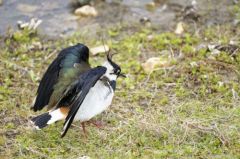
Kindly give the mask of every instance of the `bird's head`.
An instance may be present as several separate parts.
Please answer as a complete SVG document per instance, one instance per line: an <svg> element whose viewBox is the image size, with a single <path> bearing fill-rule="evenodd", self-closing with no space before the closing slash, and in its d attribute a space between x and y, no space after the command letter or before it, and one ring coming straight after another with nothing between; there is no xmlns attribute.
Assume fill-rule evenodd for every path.
<svg viewBox="0 0 240 159"><path fill-rule="evenodd" d="M110 54L108 51L107 56L107 60L104 64L103 67L104 65L107 69L107 74L112 78L124 77L125 79L126 75L122 73L121 74L121 70L120 66L116 64L116 63L112 61L112 56L115 54Z"/></svg>

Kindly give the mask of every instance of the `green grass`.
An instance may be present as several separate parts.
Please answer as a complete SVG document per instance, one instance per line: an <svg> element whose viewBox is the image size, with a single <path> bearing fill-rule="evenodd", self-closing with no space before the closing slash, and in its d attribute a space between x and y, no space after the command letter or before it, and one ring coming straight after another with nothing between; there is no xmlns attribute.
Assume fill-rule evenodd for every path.
<svg viewBox="0 0 240 159"><path fill-rule="evenodd" d="M79 121L75 123L63 139L60 138L63 122L56 123L40 131L33 130L28 122L30 117L42 112L33 113L30 109L39 81L47 67L61 49L77 42L81 42L91 46L102 43L101 41L93 40L82 35L75 35L66 39L52 41L39 38L36 33L27 31L18 32L1 39L0 64L0 158L77 158L83 156L88 156L92 158L230 158L240 158L240 118L239 83L240 51L236 51L233 57L229 51L222 51L217 55L212 55L207 47L199 48L200 44L220 43L225 44L234 39L239 45L240 29L224 25L208 28L204 28L197 34L191 31L178 36L170 32L158 33L153 30L140 29L130 36L124 33L120 34L119 29L113 29L109 31L110 38L105 41L118 55L114 55L114 60L121 65L122 71L128 74L128 79L119 79L115 97L110 109L97 117L105 123L103 130L92 126L87 126L88 138L84 137ZM149 58L154 56L159 57L165 49L176 61L168 68L158 68L150 74L146 74L140 65ZM104 54L90 58L94 66L103 63Z"/></svg>

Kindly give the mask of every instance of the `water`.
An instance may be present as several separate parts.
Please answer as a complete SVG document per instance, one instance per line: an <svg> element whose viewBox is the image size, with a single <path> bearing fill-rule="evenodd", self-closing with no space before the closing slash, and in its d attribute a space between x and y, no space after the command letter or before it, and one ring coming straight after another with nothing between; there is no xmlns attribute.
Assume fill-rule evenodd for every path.
<svg viewBox="0 0 240 159"><path fill-rule="evenodd" d="M40 34L51 36L71 35L73 32L87 30L95 31L100 28L114 25L120 22L131 23L135 25L142 25L139 21L144 17L149 19L153 26L160 28L172 28L180 20L179 16L186 6L190 6L193 0L154 0L158 1L157 6L152 10L147 9L146 4L152 2L152 0L107 0L104 2L99 2L94 5L100 14L94 18L92 17L82 18L73 14L73 8L70 0L56 0L52 1L46 0L3 0L3 3L0 7L0 35L3 35L9 27L17 29L17 21L28 21L32 18L38 18L43 20L42 24L38 27ZM232 21L231 17L228 13L228 6L234 3L230 0L201 0L197 1L197 7L200 14L204 15L201 19L207 19L205 24L223 23L227 21ZM210 16L206 16L207 12Z"/></svg>
<svg viewBox="0 0 240 159"><path fill-rule="evenodd" d="M43 20L43 21L39 28L42 33L51 35L55 35L63 33L69 31L67 30L75 29L77 26L76 19L78 18L72 14L70 9L69 2L64 0L56 0L52 1L46 0L35 1L31 0L4 0L3 4L0 8L0 34L4 33L8 27L11 27L16 28L17 26L17 21L21 20L22 21L28 21L32 18L38 18Z"/></svg>

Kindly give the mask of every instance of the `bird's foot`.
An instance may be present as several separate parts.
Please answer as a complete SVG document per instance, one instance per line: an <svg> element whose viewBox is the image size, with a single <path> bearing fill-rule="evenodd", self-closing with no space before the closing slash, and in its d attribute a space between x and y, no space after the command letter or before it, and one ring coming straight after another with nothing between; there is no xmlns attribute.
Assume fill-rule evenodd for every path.
<svg viewBox="0 0 240 159"><path fill-rule="evenodd" d="M96 126L97 128L102 129L104 126L104 122L96 120L91 120L87 122L90 124L92 124Z"/></svg>

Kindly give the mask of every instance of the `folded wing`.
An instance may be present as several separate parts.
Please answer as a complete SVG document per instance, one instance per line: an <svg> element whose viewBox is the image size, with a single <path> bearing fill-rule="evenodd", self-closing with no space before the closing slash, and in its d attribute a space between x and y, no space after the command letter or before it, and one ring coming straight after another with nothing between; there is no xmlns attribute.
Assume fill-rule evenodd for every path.
<svg viewBox="0 0 240 159"><path fill-rule="evenodd" d="M70 112L69 112L67 117L66 117L64 125L63 130L61 137L64 137L68 130L70 126L73 121L75 116L79 109L81 105L89 91L104 74L106 72L106 68L104 67L99 66L88 71L81 75L77 81L76 81L65 91L64 96L59 102L58 105L58 107L60 107L66 104L70 105Z"/></svg>
<svg viewBox="0 0 240 159"><path fill-rule="evenodd" d="M78 77L79 75L85 71L90 69L90 66L88 61L89 55L89 48L82 44L77 44L77 45L63 49L59 54L56 59L52 62L43 76L37 91L37 96L33 107L31 108L35 111L40 110L44 107L49 104L50 101L57 101L60 99L56 99L60 96L61 92L62 94L61 90L65 90L64 86L68 86L68 83L71 83L74 76ZM50 102L52 103L50 107L54 106L54 102ZM73 68L77 65L75 64L79 64L77 68ZM57 86L56 87L57 84L62 86L61 87ZM55 96L51 98L52 94ZM78 69L81 71L76 71ZM78 68L82 68L82 70L80 69Z"/></svg>

